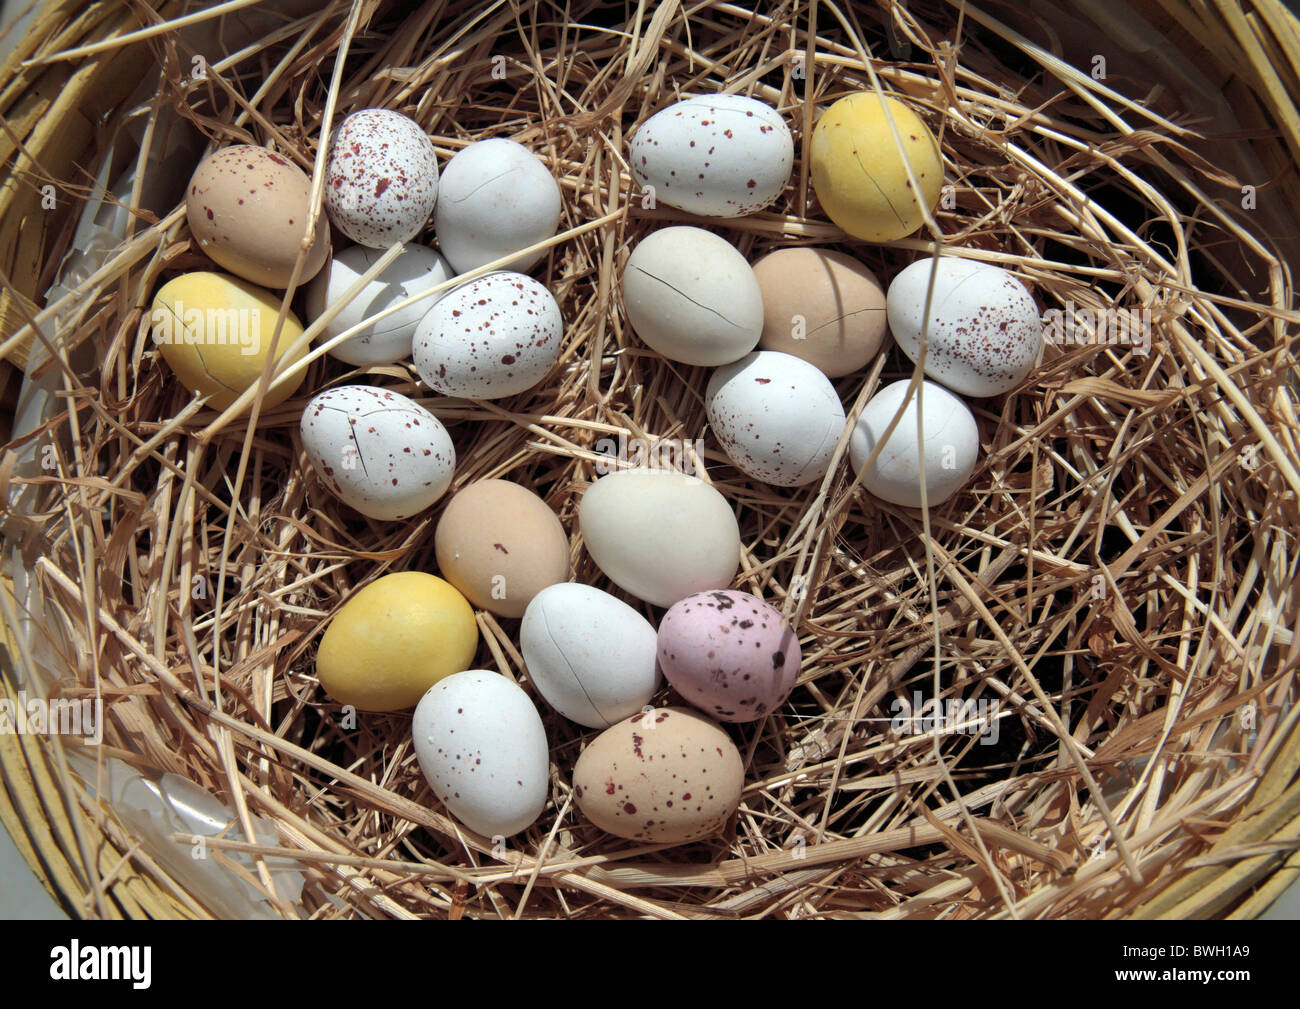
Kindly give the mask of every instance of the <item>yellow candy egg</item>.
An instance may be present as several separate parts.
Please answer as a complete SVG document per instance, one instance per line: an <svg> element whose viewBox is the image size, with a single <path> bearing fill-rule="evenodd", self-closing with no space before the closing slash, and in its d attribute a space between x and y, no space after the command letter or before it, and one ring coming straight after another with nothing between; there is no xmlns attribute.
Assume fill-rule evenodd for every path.
<svg viewBox="0 0 1300 1009"><path fill-rule="evenodd" d="M865 90L838 100L820 117L810 142L810 169L815 192L828 217L848 234L863 241L884 242L903 238L915 232L925 221L922 206L914 192L885 111L892 117L926 208L933 210L939 198L944 175L938 145L928 127L910 108L895 99Z"/></svg>
<svg viewBox="0 0 1300 1009"><path fill-rule="evenodd" d="M270 350L281 298L248 282L216 272L193 272L174 278L157 291L153 301L150 321L153 339L170 368L190 391L211 396L209 403L214 409L226 409L243 391L257 383ZM277 347L277 360L284 360L285 353L304 331L301 322L290 312L283 323ZM263 412L289 398L302 382L305 372L266 394ZM304 346L291 360L299 360L308 350Z"/></svg>
<svg viewBox="0 0 1300 1009"><path fill-rule="evenodd" d="M439 577L421 572L402 572L385 575L356 592L338 612L327 629L318 648L316 669L319 682L334 701L368 711L394 711L414 706L431 686L449 675L469 669L477 652L478 634L472 607L456 589Z"/></svg>

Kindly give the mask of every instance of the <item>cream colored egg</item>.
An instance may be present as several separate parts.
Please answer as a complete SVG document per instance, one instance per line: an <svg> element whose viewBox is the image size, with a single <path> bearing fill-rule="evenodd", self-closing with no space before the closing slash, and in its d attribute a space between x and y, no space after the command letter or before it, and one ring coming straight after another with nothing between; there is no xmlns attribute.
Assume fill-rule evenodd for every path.
<svg viewBox="0 0 1300 1009"><path fill-rule="evenodd" d="M719 833L740 803L744 774L741 755L723 728L703 716L686 708L666 707L639 713L605 730L580 754L573 771L574 797L581 811L596 826L619 837L651 843L687 843Z"/></svg>
<svg viewBox="0 0 1300 1009"><path fill-rule="evenodd" d="M898 99L865 90L838 100L822 115L814 129L809 148L811 178L817 197L829 218L852 237L871 242L890 242L910 235L924 224L924 210L932 210L938 203L943 181L943 166L935 137L918 115ZM920 189L920 200L904 165L909 165ZM907 160L899 155L899 139Z"/></svg>
<svg viewBox="0 0 1300 1009"><path fill-rule="evenodd" d="M258 383L271 348L281 303L280 297L241 279L214 272L199 271L174 278L156 292L151 309L151 334L164 359L185 387L198 394L210 396L209 405L216 409L228 408L242 392ZM308 351L304 345L289 359L285 355L304 330L291 311L285 316L276 347L276 362L287 364L301 359ZM262 404L262 413L292 397L302 382L306 371L267 393Z"/></svg>
<svg viewBox="0 0 1300 1009"><path fill-rule="evenodd" d="M428 688L443 678L469 668L477 649L478 633L472 607L454 587L434 575L413 571L387 574L355 592L338 611L326 630L317 651L316 668L320 684L334 701L368 711L395 711L415 705Z"/></svg>
<svg viewBox="0 0 1300 1009"><path fill-rule="evenodd" d="M811 363L833 379L864 368L878 354L887 334L886 294L873 272L857 259L832 249L793 247L773 251L755 263L753 269L761 289L764 312L764 325L758 348L791 354Z"/></svg>
<svg viewBox="0 0 1300 1009"><path fill-rule="evenodd" d="M475 605L504 617L521 617L537 592L569 578L569 541L557 516L541 498L523 486L506 480L493 479L474 482L456 493L446 505L435 534L435 550L440 572Z"/></svg>
<svg viewBox="0 0 1300 1009"><path fill-rule="evenodd" d="M311 208L311 179L288 158L263 147L235 145L218 150L203 160L195 171L186 195L187 222L199 248L225 269L250 282L275 290L287 287L299 250L307 231ZM321 268L330 254L329 224L322 213L317 220L314 239L305 258L297 283L306 284Z"/></svg>

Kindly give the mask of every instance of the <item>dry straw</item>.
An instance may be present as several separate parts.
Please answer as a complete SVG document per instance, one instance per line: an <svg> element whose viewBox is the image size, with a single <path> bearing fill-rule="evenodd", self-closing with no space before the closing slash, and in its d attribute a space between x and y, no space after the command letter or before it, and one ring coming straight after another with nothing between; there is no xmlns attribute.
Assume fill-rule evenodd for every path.
<svg viewBox="0 0 1300 1009"><path fill-rule="evenodd" d="M1122 10L1105 0L1010 15L1001 5L786 3L763 15L729 4L634 4L621 14L527 1L419 6L399 31L387 4L338 3L281 26L190 81L177 4L50 5L0 75L0 154L11 169L0 198L0 348L9 410L36 323L60 317L51 345L67 390L47 431L58 465L44 478L15 478L10 444L0 485L47 484L43 511L6 517L6 546L21 544L46 616L41 629L66 662L60 693L105 700L105 744L87 753L185 777L227 803L237 823L212 849L254 855L252 880L285 916L500 917L1068 917L1253 915L1300 874L1300 708L1295 706L1298 469L1292 255L1297 244L1300 30L1277 3L1159 2ZM431 569L435 511L404 523L367 523L326 495L305 466L295 422L309 391L354 379L419 396L452 430L460 460L455 486L502 476L539 490L570 530L602 437L705 438L709 478L736 508L745 543L738 586L775 602L796 622L806 661L792 700L767 721L735 730L749 772L741 809L723 836L683 848L633 846L590 827L573 806L568 775L587 734L548 712L554 771L550 806L505 852L449 820L418 773L405 715L365 716L350 730L312 678L319 630L355 588L393 569ZM476 138L506 135L530 146L552 169L566 198L561 230L539 269L568 323L562 360L540 387L496 404L428 397L408 365L352 372L314 347L301 394L264 412L264 388L221 415L188 401L150 345L142 313L164 273L200 266L182 216L138 216L126 245L61 306L40 307L76 218L40 210L40 186L54 184L65 207L86 195L120 102L150 72L159 79L154 108L177 106L213 143L272 142L320 179L322 140L348 109L383 105L419 119L444 159ZM1151 345L1054 345L1024 390L976 405L985 451L966 494L921 514L884 505L856 486L844 452L822 485L786 492L743 478L708 439L701 397L706 372L662 361L629 332L618 294L622 262L646 231L690 215L644 207L624 159L630 130L678 95L746 93L778 106L796 131L796 173L779 204L723 230L751 260L785 244L842 244L887 278L934 244L1014 270L1047 309L1149 309ZM76 915L204 917L215 909L172 876L71 769L69 739L0 735L4 822L51 891ZM819 212L803 153L818 108L860 86L901 94L940 135L951 192L924 233L884 247L851 242ZM958 727L896 724L901 700L936 694L998 719ZM528 686L513 624L480 613L481 663ZM896 352L837 384L854 415L882 382L913 373ZM275 894L266 858L290 857L308 877L299 907ZM31 661L27 644L11 636L2 684L13 698ZM608 588L574 533L577 578ZM253 816L276 824L278 845L253 837ZM195 600L196 575L214 590Z"/></svg>

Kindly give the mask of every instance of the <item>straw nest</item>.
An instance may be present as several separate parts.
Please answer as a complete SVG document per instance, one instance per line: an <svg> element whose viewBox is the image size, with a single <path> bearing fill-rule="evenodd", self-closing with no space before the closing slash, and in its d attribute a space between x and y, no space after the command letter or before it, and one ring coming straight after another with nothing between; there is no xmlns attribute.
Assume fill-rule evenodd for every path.
<svg viewBox="0 0 1300 1009"><path fill-rule="evenodd" d="M180 210L162 221L137 220L134 238L58 340L93 344L99 367L67 378L68 409L55 417L57 497L32 523L32 570L51 617L46 629L68 663L62 693L102 695L109 711L101 755L188 778L244 814L265 816L281 829L278 846L253 846L237 826L215 848L292 856L309 877L297 916L533 917L1085 916L1217 910L1180 904L1226 866L1288 850L1276 834L1295 813L1294 603L1297 453L1291 277L1267 231L1276 190L1261 189L1256 212L1241 208L1241 179L1216 163L1185 114L1122 97L1124 82L1051 57L990 16L939 4L871 9L793 2L771 17L723 4L610 10L529 2L507 5L429 4L407 21L378 4L338 5L254 46L217 78L195 83L182 73L192 56L166 31L147 42L164 69L157 101L179 107L214 143L273 143L311 171L327 128L353 108L387 106L417 118L445 159L474 139L509 135L551 166L566 199L561 231L538 270L567 320L563 359L540 386L508 401L476 403L430 396L409 365L358 372L317 354L299 395L249 425L246 411L220 415L191 403L158 356L142 320L158 283L199 264ZM775 603L797 624L805 665L789 703L763 722L730 728L748 766L742 807L721 836L683 847L634 846L589 826L573 806L569 772L590 734L539 704L553 751L551 800L540 820L502 851L448 819L417 768L406 715L365 715L350 729L314 680L314 651L324 624L356 588L394 569L435 570L431 537L440 508L403 523L367 522L326 494L305 463L296 420L310 394L340 380L376 383L416 397L449 426L460 458L454 486L501 476L537 490L570 530L576 579L611 589L582 549L575 516L601 437L704 439L708 477L734 506L745 543L737 586ZM620 266L642 235L669 222L702 223L731 239L750 260L785 244L833 245L863 259L885 282L933 244L1014 270L1045 308L1150 310L1150 346L1049 345L1041 368L1014 394L975 403L984 451L967 491L927 514L888 506L856 487L844 440L825 483L787 492L752 481L730 466L709 433L701 398L707 371L668 363L636 340L620 305ZM626 140L638 123L680 95L728 90L777 104L796 133L796 171L773 209L722 225L645 207L626 166ZM902 94L940 137L952 197L935 212L934 231L880 247L847 240L819 211L803 151L819 106L862 86ZM114 858L86 854L86 914L100 913L129 875L175 898L176 913L206 914L70 775L66 803ZM913 695L997 704L997 730L898 731L891 721ZM518 624L480 613L480 664L531 687L517 647ZM913 373L894 348L837 386L852 418L881 384Z"/></svg>

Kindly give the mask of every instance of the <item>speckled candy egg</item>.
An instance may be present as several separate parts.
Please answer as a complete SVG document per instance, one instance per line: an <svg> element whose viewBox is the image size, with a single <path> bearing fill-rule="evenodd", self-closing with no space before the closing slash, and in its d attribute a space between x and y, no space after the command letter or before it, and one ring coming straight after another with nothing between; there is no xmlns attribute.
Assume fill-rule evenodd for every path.
<svg viewBox="0 0 1300 1009"><path fill-rule="evenodd" d="M559 518L537 494L512 481L492 479L473 482L456 493L445 506L433 542L440 571L475 605L505 617L520 618L535 595L548 586L564 581L569 575L569 542Z"/></svg>
<svg viewBox="0 0 1300 1009"><path fill-rule="evenodd" d="M738 250L721 237L699 228L681 226L657 229L645 237L630 254L623 273L623 292L628 320L641 340L668 359L691 365L716 366L736 360L753 350L761 335L764 321L761 291L752 269Z"/></svg>
<svg viewBox="0 0 1300 1009"><path fill-rule="evenodd" d="M311 181L307 174L286 157L265 148L248 145L234 145L218 150L203 160L193 174L186 196L187 221L199 248L223 268L252 283L274 289L287 287L309 222L311 206ZM329 256L330 243L328 223L322 219L317 222L315 237L306 255L298 280L302 284L314 277Z"/></svg>
<svg viewBox="0 0 1300 1009"><path fill-rule="evenodd" d="M866 461L906 397L909 380L900 380L880 390L862 410L850 441L850 459L855 472L862 474L862 484L873 494L892 503L915 508L921 507L921 483L924 476L928 506L932 507L952 496L967 482L978 459L979 441L976 419L963 401L940 385L922 380L922 415L925 457L922 471L917 430L918 402L915 395L908 403L899 422L870 468L863 472Z"/></svg>
<svg viewBox="0 0 1300 1009"><path fill-rule="evenodd" d="M1034 367L1042 346L1041 320L1032 295L1014 275L991 264L953 257L919 259L901 271L890 285L888 295L888 321L899 347L914 361L919 357L924 307L932 272L934 283L926 336L928 344L924 372L931 378L957 392L974 397L988 397L1007 392L1021 384Z"/></svg>
<svg viewBox="0 0 1300 1009"><path fill-rule="evenodd" d="M415 705L428 688L443 678L467 668L477 651L478 633L472 606L444 579L423 572L406 571L382 576L350 595L328 626L317 651L316 668L320 684L335 701L368 711L395 711Z"/></svg>
<svg viewBox="0 0 1300 1009"><path fill-rule="evenodd" d="M608 474L587 488L579 505L579 525L588 553L605 574L625 591L654 605L667 606L694 592L729 586L740 564L740 530L730 504L716 489L698 477L663 469L630 469Z"/></svg>
<svg viewBox="0 0 1300 1009"><path fill-rule="evenodd" d="M562 203L559 187L547 167L525 147L504 137L474 142L455 154L443 172L440 200L434 218L440 249L458 272L465 273L518 250L523 249L554 236L561 216ZM511 260L503 268L520 272L528 270L545 255L545 249Z"/></svg>
<svg viewBox="0 0 1300 1009"><path fill-rule="evenodd" d="M450 280L455 275L446 260L434 250L408 242L402 254L377 276L325 326L318 338L323 343L392 305ZM443 295L437 294L417 302L358 332L329 352L335 358L360 367L394 364L410 356L415 329L426 312ZM306 297L307 317L313 322L341 299L345 291L383 255L382 251L362 246L351 246L334 255L309 286Z"/></svg>
<svg viewBox="0 0 1300 1009"><path fill-rule="evenodd" d="M549 704L567 718L584 726L604 728L640 710L657 691L660 679L656 663L656 631L641 613L617 598L591 586L567 582L543 588L529 603L520 628L520 646L531 681Z"/></svg>
<svg viewBox="0 0 1300 1009"><path fill-rule="evenodd" d="M496 399L521 393L541 381L559 358L564 327L559 307L551 293L539 282L520 273L496 272L459 286L433 305L418 325L413 344L413 360L422 379L433 389L445 395L477 399Z"/></svg>
<svg viewBox="0 0 1300 1009"><path fill-rule="evenodd" d="M894 241L914 233L924 222L923 207L932 211L939 201L943 180L943 168L938 145L928 127L912 109L895 98L864 90L834 102L816 123L809 146L810 173L816 195L829 218L851 236L870 242ZM914 191L887 115L892 117L908 164L920 187L920 201Z"/></svg>
<svg viewBox="0 0 1300 1009"><path fill-rule="evenodd" d="M791 355L773 351L758 351L713 372L704 395L709 421L730 461L746 474L770 484L788 487L801 486L821 479L827 471L834 448L845 427L846 416L836 390L824 373L812 364Z"/></svg>
<svg viewBox="0 0 1300 1009"><path fill-rule="evenodd" d="M830 377L837 378L865 368L881 348L887 334L886 294L873 272L861 262L841 252L821 248L794 247L775 250L754 263L753 269L761 288L765 319L759 349L788 353L812 363Z"/></svg>
<svg viewBox="0 0 1300 1009"><path fill-rule="evenodd" d="M331 220L352 241L374 248L386 248L394 242L409 242L424 227L438 199L438 172L435 148L419 124L399 112L383 109L363 109L349 115L333 134L325 176L325 204Z"/></svg>
<svg viewBox="0 0 1300 1009"><path fill-rule="evenodd" d="M574 798L580 810L595 826L618 837L650 843L680 844L695 841L720 832L739 805L743 786L743 763L739 752L723 728L701 715L685 708L667 707L639 713L606 729L580 754L573 771Z"/></svg>
<svg viewBox="0 0 1300 1009"><path fill-rule="evenodd" d="M760 599L743 591L727 590L693 594L670 607L660 624L657 643L658 660L665 676L682 697L711 716L730 722L752 722L776 710L790 694L800 671L801 650L796 636L786 626L779 611Z"/></svg>
<svg viewBox="0 0 1300 1009"><path fill-rule="evenodd" d="M744 216L769 206L779 197L790 176L793 159L793 140L785 121L775 109L755 99L737 94L687 98L658 112L637 129L629 145L629 164L639 185L653 187L656 201L696 214L726 218Z"/></svg>
<svg viewBox="0 0 1300 1009"><path fill-rule="evenodd" d="M282 298L245 281L216 272L200 271L175 277L156 291L151 310L151 334L165 361L188 390L209 397L209 405L216 409L229 408L242 392L258 383L271 347ZM285 316L275 353L280 362L304 331L292 311ZM261 416L293 395L302 382L306 371L300 371L296 377L267 392L263 400ZM308 350L303 345L286 364L301 359Z"/></svg>
<svg viewBox="0 0 1300 1009"><path fill-rule="evenodd" d="M412 718L412 740L420 768L437 797L458 820L484 837L508 837L530 826L544 809L549 791L549 758L545 730L534 704L520 687L495 671L467 670L441 679L421 698Z"/></svg>
<svg viewBox="0 0 1300 1009"><path fill-rule="evenodd" d="M304 447L318 477L341 500L363 514L378 520L400 520L419 513L440 498L451 483L455 462L454 446L445 428L433 414L402 394L374 387L353 385L333 388L317 395L306 406L299 426Z"/></svg>

